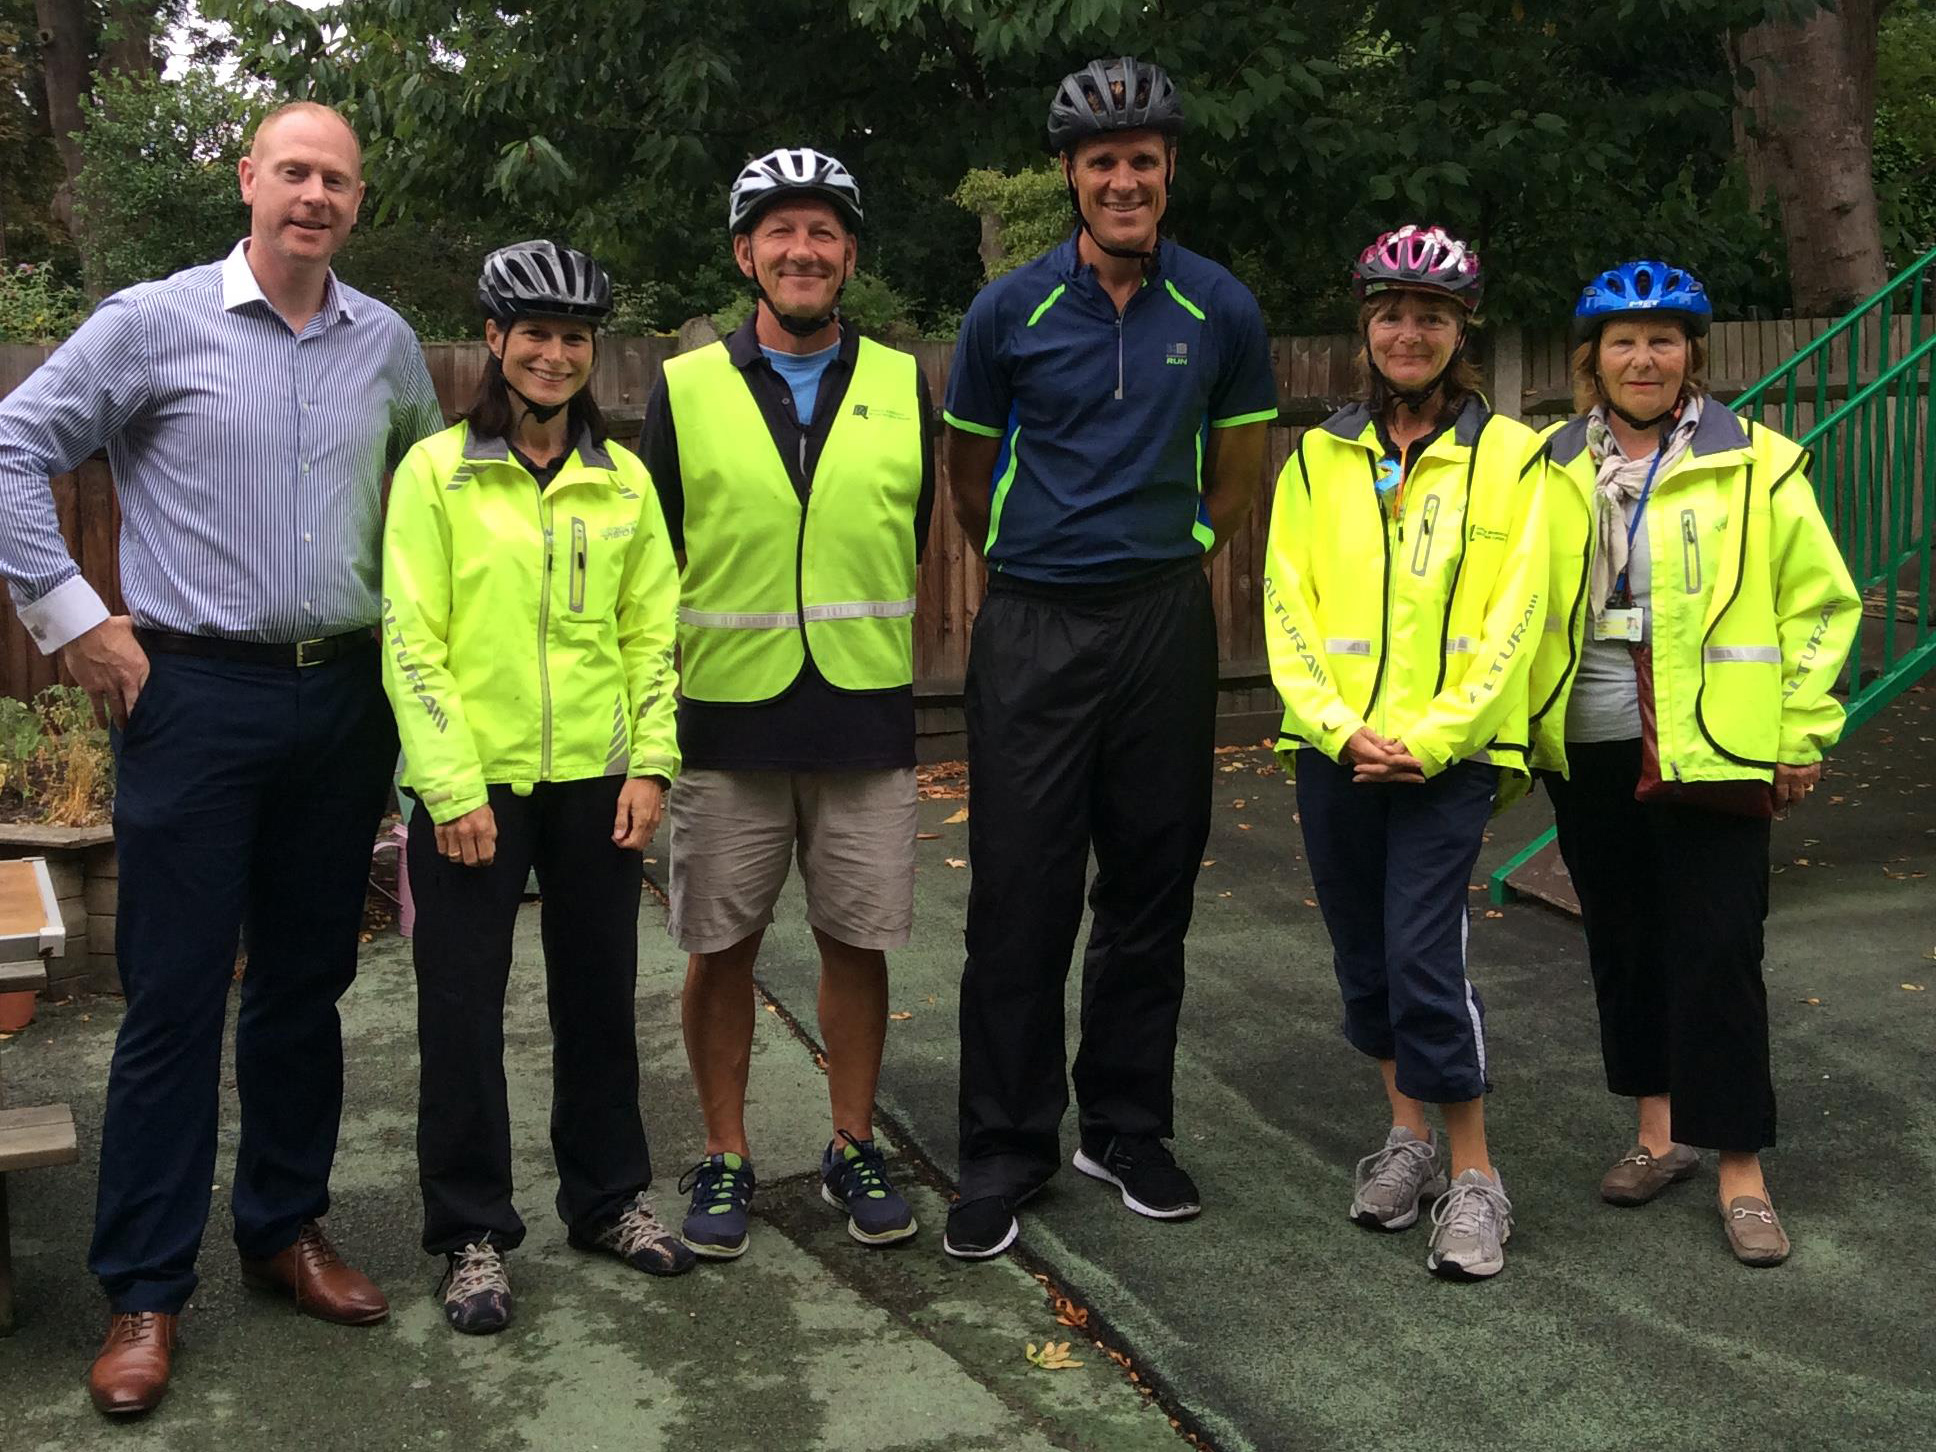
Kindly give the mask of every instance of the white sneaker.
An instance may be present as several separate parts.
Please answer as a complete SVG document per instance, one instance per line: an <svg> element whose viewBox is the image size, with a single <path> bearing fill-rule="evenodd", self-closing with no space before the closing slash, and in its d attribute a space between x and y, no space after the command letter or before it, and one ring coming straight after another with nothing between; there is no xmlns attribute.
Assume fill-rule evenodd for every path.
<svg viewBox="0 0 1936 1452"><path fill-rule="evenodd" d="M1357 1162L1350 1218L1361 1226L1395 1232L1410 1228L1418 1218L1421 1202L1441 1196L1449 1184L1440 1164L1435 1138L1430 1135L1422 1141L1406 1128L1392 1126L1383 1148Z"/></svg>
<svg viewBox="0 0 1936 1452"><path fill-rule="evenodd" d="M1512 1208L1501 1179L1473 1169L1459 1175L1431 1210L1434 1230L1426 1263L1429 1270L1445 1278L1459 1280L1486 1279L1499 1273L1504 1267L1503 1248L1513 1229Z"/></svg>

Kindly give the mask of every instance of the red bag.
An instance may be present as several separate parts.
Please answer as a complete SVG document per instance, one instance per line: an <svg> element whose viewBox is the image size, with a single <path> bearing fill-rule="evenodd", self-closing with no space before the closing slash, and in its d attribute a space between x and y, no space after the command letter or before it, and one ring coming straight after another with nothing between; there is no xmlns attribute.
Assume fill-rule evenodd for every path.
<svg viewBox="0 0 1936 1452"><path fill-rule="evenodd" d="M1630 645L1635 667L1641 728L1641 767L1634 798L1641 802L1675 802L1736 816L1771 820L1776 809L1773 783L1746 779L1694 782L1664 780L1660 771L1654 698L1651 645Z"/></svg>

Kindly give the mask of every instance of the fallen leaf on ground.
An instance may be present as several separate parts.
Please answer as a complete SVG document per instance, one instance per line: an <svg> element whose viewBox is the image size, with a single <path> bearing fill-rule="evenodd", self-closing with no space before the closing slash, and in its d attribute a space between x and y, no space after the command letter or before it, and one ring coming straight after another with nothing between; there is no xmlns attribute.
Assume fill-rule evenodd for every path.
<svg viewBox="0 0 1936 1452"><path fill-rule="evenodd" d="M944 858L944 862L947 867L957 869L965 868L968 865L964 859L956 858Z"/></svg>
<svg viewBox="0 0 1936 1452"><path fill-rule="evenodd" d="M1083 1364L1080 1360L1072 1359L1069 1354L1071 1342L1057 1342L1045 1342L1039 1350L1033 1342L1026 1344L1026 1359L1038 1367L1051 1370L1080 1368Z"/></svg>
<svg viewBox="0 0 1936 1452"><path fill-rule="evenodd" d="M1919 992L1925 991L1925 985L1913 983L1905 982L1900 985L1902 991Z"/></svg>
<svg viewBox="0 0 1936 1452"><path fill-rule="evenodd" d="M1809 1006L1821 1006L1822 1001L1817 997L1808 997L1797 1000L1800 1003Z"/></svg>
<svg viewBox="0 0 1936 1452"><path fill-rule="evenodd" d="M968 807L962 807L948 817L944 819L943 825L955 825L968 821L970 813Z"/></svg>
<svg viewBox="0 0 1936 1452"><path fill-rule="evenodd" d="M1239 798L1232 801L1230 806L1234 809L1242 809L1246 804L1246 799Z"/></svg>
<svg viewBox="0 0 1936 1452"><path fill-rule="evenodd" d="M1251 830L1250 824L1241 822L1237 824L1239 830L1247 831Z"/></svg>
<svg viewBox="0 0 1936 1452"><path fill-rule="evenodd" d="M1216 865L1217 859L1203 859L1201 863L1201 867L1206 868L1212 867Z"/></svg>
<svg viewBox="0 0 1936 1452"><path fill-rule="evenodd" d="M933 840L938 840L941 834L928 832L920 832L916 834L916 841Z"/></svg>
<svg viewBox="0 0 1936 1452"><path fill-rule="evenodd" d="M890 1012L888 1016L891 1021L900 1022L910 1020L913 1016L910 1011L902 1010Z"/></svg>
<svg viewBox="0 0 1936 1452"><path fill-rule="evenodd" d="M1314 908L1318 905L1315 899L1306 897L1302 900L1304 906Z"/></svg>
<svg viewBox="0 0 1936 1452"><path fill-rule="evenodd" d="M1483 916L1488 919L1500 919L1505 916L1503 911L1495 909L1486 909Z"/></svg>

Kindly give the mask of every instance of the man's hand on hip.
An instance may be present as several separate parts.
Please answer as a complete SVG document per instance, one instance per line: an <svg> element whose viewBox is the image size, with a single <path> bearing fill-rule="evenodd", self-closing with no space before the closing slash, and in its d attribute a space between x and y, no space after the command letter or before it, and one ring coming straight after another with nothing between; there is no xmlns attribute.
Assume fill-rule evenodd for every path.
<svg viewBox="0 0 1936 1452"><path fill-rule="evenodd" d="M97 714L104 723L110 718L117 727L124 728L150 672L150 662L135 637L130 615L114 616L89 629L62 648L62 661L79 685L95 703Z"/></svg>

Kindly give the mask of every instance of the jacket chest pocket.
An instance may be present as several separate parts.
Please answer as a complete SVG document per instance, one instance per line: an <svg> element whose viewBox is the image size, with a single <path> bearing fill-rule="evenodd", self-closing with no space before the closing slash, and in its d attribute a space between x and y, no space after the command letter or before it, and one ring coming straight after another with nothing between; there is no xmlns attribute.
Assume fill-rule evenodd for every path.
<svg viewBox="0 0 1936 1452"><path fill-rule="evenodd" d="M573 620L604 620L614 615L624 559L634 527L612 524L582 515L569 515L561 519L557 530L565 610Z"/></svg>
<svg viewBox="0 0 1936 1452"><path fill-rule="evenodd" d="M1412 576L1424 580L1443 574L1460 553L1460 537L1464 521L1464 512L1457 499L1447 500L1434 491L1421 501L1416 515L1407 523L1403 558Z"/></svg>

